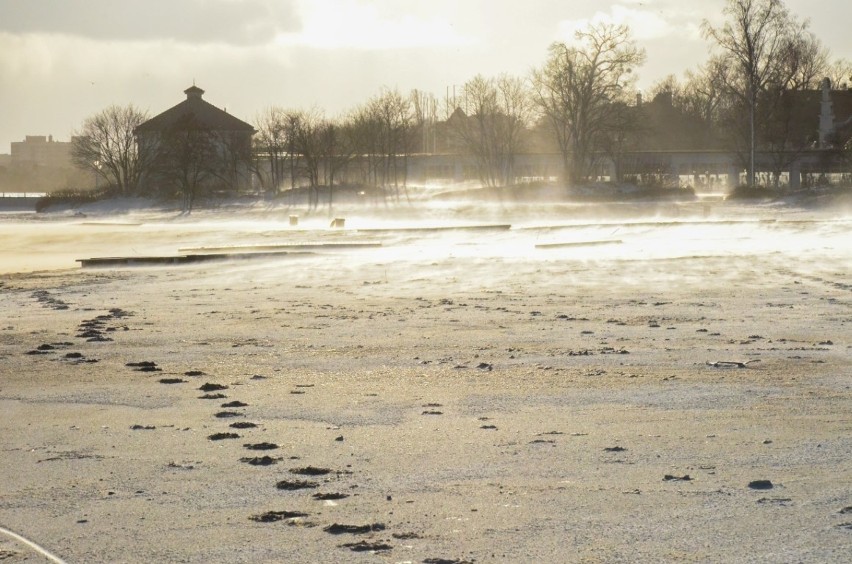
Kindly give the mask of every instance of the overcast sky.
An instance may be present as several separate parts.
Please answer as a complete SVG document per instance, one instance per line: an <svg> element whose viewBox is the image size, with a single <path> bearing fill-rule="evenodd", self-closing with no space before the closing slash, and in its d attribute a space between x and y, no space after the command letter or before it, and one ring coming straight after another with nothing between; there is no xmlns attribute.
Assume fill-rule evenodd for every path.
<svg viewBox="0 0 852 564"><path fill-rule="evenodd" d="M523 76L543 62L550 42L570 39L574 31L595 20L630 24L639 45L647 50L647 63L638 71L642 89L670 73L678 76L706 61L709 45L700 35L701 20L719 21L723 0L137 0L0 0L0 153L9 153L11 141L22 141L25 135L50 135L65 142L86 117L112 104L134 105L155 115L184 99L182 91L194 82L206 91L205 99L250 123L261 109L273 105L291 108L320 107L333 116L362 103L385 87L423 90L439 96L480 73L490 77L503 72ZM786 0L794 14L811 20L811 27L837 57L852 59L852 4L847 0Z"/></svg>

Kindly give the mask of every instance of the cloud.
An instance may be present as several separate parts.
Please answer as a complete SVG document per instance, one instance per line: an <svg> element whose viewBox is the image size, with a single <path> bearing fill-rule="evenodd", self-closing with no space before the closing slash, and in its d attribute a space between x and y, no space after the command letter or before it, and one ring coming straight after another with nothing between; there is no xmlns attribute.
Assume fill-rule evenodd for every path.
<svg viewBox="0 0 852 564"><path fill-rule="evenodd" d="M598 11L592 17L572 20L564 20L558 23L559 37L564 41L572 41L576 32L587 28L591 25L600 24L626 25L630 27L633 37L638 40L650 40L673 36L679 34L681 29L669 20L673 15L672 11L654 10L653 5L645 7L643 2L629 2L629 4L642 7L636 8L619 4L613 4L608 12Z"/></svg>
<svg viewBox="0 0 852 564"><path fill-rule="evenodd" d="M263 61L286 65L292 61L290 54L266 45L237 46L219 43L188 44L172 40L136 40L132 41L105 40L59 34L36 34L16 35L0 32L0 74L16 82L64 80L75 78L80 81L106 80L115 83L145 75L185 77L189 73L226 64L254 64Z"/></svg>
<svg viewBox="0 0 852 564"><path fill-rule="evenodd" d="M158 40L194 43L224 43L242 45L267 43L281 31L295 31L301 26L291 1L280 0L29 0L0 2L0 32L19 34L54 34L71 35L93 39L130 41L143 40Z"/></svg>
<svg viewBox="0 0 852 564"><path fill-rule="evenodd" d="M345 48L367 50L446 46L470 44L472 40L457 33L450 22L440 18L408 14L393 15L391 9L378 3L367 3L357 0L301 0L298 9L303 23L300 31L279 34L275 42L282 46L304 46L321 49L336 49Z"/></svg>
<svg viewBox="0 0 852 564"><path fill-rule="evenodd" d="M78 126L83 118L111 104L133 104L159 112L183 99L182 91L195 79L211 102L246 120L263 106L310 107L316 105L334 114L364 101L382 86L421 89L443 96L449 86L462 84L479 72L489 77L506 71L521 76L546 57L548 42L569 39L574 31L596 18L628 23L643 37L658 35L662 38L641 41L647 49L651 76L661 76L693 65L706 55L707 45L689 39L687 23L695 25L712 11L704 1L662 0L617 0L617 7L598 0L432 0L425 2L418 0L0 0L0 76L7 88L0 88L0 107L15 108L0 120L0 153L7 141L21 139L26 134L62 134ZM556 22L561 21L562 36L556 37Z"/></svg>

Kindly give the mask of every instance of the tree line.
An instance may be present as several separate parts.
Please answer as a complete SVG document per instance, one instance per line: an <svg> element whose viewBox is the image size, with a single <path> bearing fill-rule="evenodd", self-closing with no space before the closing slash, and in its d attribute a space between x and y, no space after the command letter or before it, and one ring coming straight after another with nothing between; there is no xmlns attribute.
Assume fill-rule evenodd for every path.
<svg viewBox="0 0 852 564"><path fill-rule="evenodd" d="M303 187L308 190L310 207L318 207L323 193L331 206L335 185L345 182L379 187L382 199L406 199L408 160L416 153L450 149L469 155L483 186L503 186L516 182L515 157L535 142L531 132L538 132L561 156L563 182L573 185L592 179L601 154L609 157L619 177L620 155L641 148L645 131L635 108L637 70L647 59L626 26L603 23L578 31L572 43L556 42L550 46L545 60L526 77L477 75L464 84L459 95L441 102L434 95L416 90L406 94L388 88L341 116L329 118L319 109L266 108L255 117L256 134L250 152L220 150L212 153L199 136L184 139L185 152L160 160L135 145L133 130L149 116L132 106L109 108L87 119L74 138L73 157L78 166L91 169L120 194L135 194L155 161L166 164L170 189L184 195L186 208L204 178L216 178L225 183L236 181L236 159L244 159L263 192L275 195ZM669 95L675 108L700 126L707 138L719 140L740 155L750 187L756 182L755 151L771 153L774 183L791 159L814 142L797 128L802 119L792 93L816 89L825 76L839 85L852 77L852 66L847 60L832 61L829 49L779 0L728 0L724 8L725 22L717 27L704 20L702 34L713 46L709 59L680 79L672 75L657 82L649 93ZM849 154L849 139L821 140ZM445 129L439 137L438 124Z"/></svg>

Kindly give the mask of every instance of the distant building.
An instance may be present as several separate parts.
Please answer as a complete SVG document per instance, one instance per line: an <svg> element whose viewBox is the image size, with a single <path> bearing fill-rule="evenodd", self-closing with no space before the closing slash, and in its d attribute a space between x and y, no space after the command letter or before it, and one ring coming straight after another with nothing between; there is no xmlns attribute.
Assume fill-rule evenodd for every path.
<svg viewBox="0 0 852 564"><path fill-rule="evenodd" d="M831 89L831 81L827 78L823 80L819 94L819 108L818 142L821 149L846 144L852 137L852 92L849 88Z"/></svg>
<svg viewBox="0 0 852 564"><path fill-rule="evenodd" d="M0 155L0 191L11 192L48 192L66 189L88 189L95 183L91 174L81 170L74 165L71 158L71 149L72 143L55 140L52 135L27 135L23 142L11 142L11 155Z"/></svg>
<svg viewBox="0 0 852 564"><path fill-rule="evenodd" d="M679 109L675 104L672 92L664 91L659 93L649 102L643 102L638 95L634 111L637 112L635 122L638 138L637 143L643 150L657 151L678 150L683 151L722 150L726 148L723 139L704 121Z"/></svg>
<svg viewBox="0 0 852 564"><path fill-rule="evenodd" d="M684 110L670 92L663 91L647 102L637 95L635 104L621 106L624 124L623 137L599 150L595 157L594 179L687 186L709 192L720 191L744 182L748 159L748 151L730 129L730 123L706 121ZM759 120L755 161L758 181L767 185L782 184L795 188L820 182L843 181L852 177L852 92L845 84L835 89L826 78L816 90L788 91L773 100L775 105L766 110L771 118ZM457 182L476 179L475 159L465 149L458 135L459 125L472 118L457 108L446 120L434 124L436 142L421 154L414 155L409 162L408 178L420 182L439 179ZM557 146L547 123L540 121L526 132L523 148L514 159L516 181L556 178L562 172L562 165Z"/></svg>
<svg viewBox="0 0 852 564"><path fill-rule="evenodd" d="M184 91L187 99L136 127L134 131L140 153L154 155L154 165L151 172L142 182L151 191L166 191L184 188L177 186L183 176L181 172L192 168L201 187L206 191L216 190L239 191L251 185L249 166L251 159L252 137L256 131L253 126L202 99L204 90L194 85Z"/></svg>
<svg viewBox="0 0 852 564"><path fill-rule="evenodd" d="M14 166L29 166L63 168L71 167L71 142L62 142L54 140L52 135L46 136L32 136L28 135L23 142L11 142L11 161Z"/></svg>

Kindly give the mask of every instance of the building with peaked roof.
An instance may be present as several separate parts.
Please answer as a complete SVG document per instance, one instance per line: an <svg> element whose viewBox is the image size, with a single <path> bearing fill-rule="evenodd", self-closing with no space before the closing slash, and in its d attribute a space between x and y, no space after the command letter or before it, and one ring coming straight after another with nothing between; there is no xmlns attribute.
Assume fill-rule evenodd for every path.
<svg viewBox="0 0 852 564"><path fill-rule="evenodd" d="M159 133L175 127L181 127L187 123L187 118L193 118L195 126L212 131L223 131L241 133L249 139L256 132L253 126L216 107L203 99L204 90L194 85L185 90L186 99L174 106L136 127L135 132L138 137L153 133Z"/></svg>
<svg viewBox="0 0 852 564"><path fill-rule="evenodd" d="M193 196L212 191L241 191L251 186L250 170L252 137L256 131L253 126L202 99L205 91L193 84L184 91L186 99L136 127L134 132L140 157L151 161L150 172L142 182L148 192L168 194L192 192Z"/></svg>

